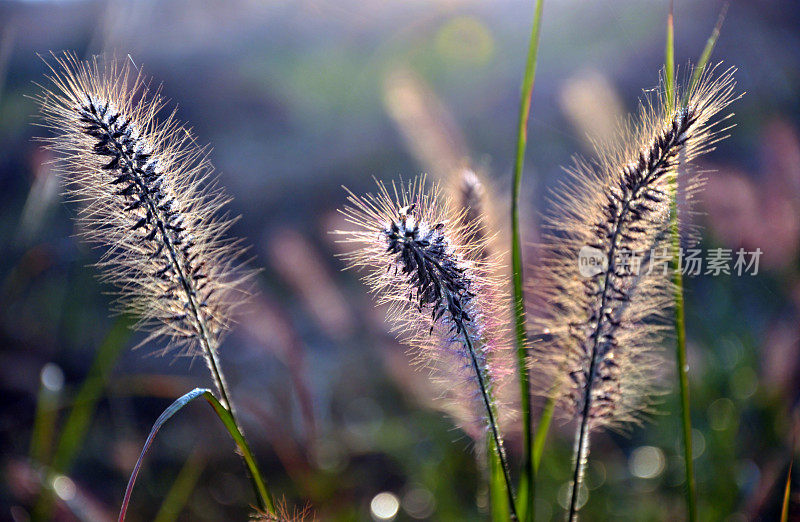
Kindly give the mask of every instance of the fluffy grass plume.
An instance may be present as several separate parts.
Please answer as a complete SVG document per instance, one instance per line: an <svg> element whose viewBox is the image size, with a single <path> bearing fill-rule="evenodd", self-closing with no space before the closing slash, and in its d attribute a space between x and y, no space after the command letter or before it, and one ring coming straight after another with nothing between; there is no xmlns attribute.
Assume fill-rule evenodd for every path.
<svg viewBox="0 0 800 522"><path fill-rule="evenodd" d="M672 295L668 263L671 258L669 231L670 194L679 175L696 157L709 151L726 130L719 115L735 98L732 68L715 77L712 69L688 95L686 104L668 113L666 107L676 107L679 94L673 93L673 104L667 104L663 94L641 103L637 120L623 125L620 135L597 146L597 160L593 163L577 160L566 183L554 194L554 211L546 218L543 253L532 290L539 299L535 331L544 335L544 341L536 345L534 364L539 377L539 393L556 396L558 410L569 419L577 419L576 458L570 518L577 517L576 499L588 452L590 431L605 427L620 429L642 420L658 390L661 340L668 332ZM578 258L592 256L600 262L593 274L580 273ZM642 267L636 271L636 256Z"/></svg>
<svg viewBox="0 0 800 522"><path fill-rule="evenodd" d="M55 155L70 198L82 204L77 216L83 238L105 249L99 264L103 279L119 288L120 309L141 318L138 326L151 333L147 339L167 337L167 349L186 354L202 353L211 370L225 406L231 407L216 354L222 334L230 327L233 306L244 296L240 283L246 273L239 270L238 257L242 250L238 241L224 238L233 221L219 214L228 199L211 181L212 168L205 148L198 147L189 129L177 121L174 110L158 119L166 104L158 89L152 90L147 79L139 72L132 71L128 63L96 58L85 62L69 54L54 55L48 64L50 84L38 98L45 127L53 134L44 140Z"/></svg>
<svg viewBox="0 0 800 522"><path fill-rule="evenodd" d="M346 258L349 266L365 270L364 280L380 301L389 304L389 319L394 328L412 348L420 365L432 370L432 376L448 389L453 412L468 433L481 435L488 426L503 463L510 495L510 481L496 415L498 406L492 392L495 380L504 378L509 369L492 364L492 353L509 350L507 339L496 320L502 318L501 284L492 275L491 260L481 259L485 243L475 229L481 224L463 219L469 209L454 205L437 186L428 187L423 176L407 183L379 184L377 193L360 196L349 193L349 204L342 212L354 230L337 232L356 247Z"/></svg>

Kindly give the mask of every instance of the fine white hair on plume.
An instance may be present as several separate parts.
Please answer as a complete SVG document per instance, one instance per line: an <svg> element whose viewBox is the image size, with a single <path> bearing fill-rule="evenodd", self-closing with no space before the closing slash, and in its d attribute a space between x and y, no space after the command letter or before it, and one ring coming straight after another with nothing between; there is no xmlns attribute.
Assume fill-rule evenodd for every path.
<svg viewBox="0 0 800 522"><path fill-rule="evenodd" d="M207 158L207 149L198 147L189 129L177 121L174 110L159 120L165 102L158 89L152 90L141 72L132 72L127 62L97 58L82 62L70 53L51 56L49 85L38 97L44 126L53 133L42 141L56 154L56 165L65 182L68 197L81 205L77 216L81 237L105 249L99 264L104 279L119 288L119 309L140 318L139 326L151 333L146 340L163 336L170 340L165 350L188 354L203 353L226 403L223 378L214 359L221 337L230 326L233 308L248 294L241 284L252 273L242 269L238 260L243 251L240 241L224 237L233 221L220 213L229 199L210 177L213 170Z"/></svg>
<svg viewBox="0 0 800 522"><path fill-rule="evenodd" d="M553 198L554 209L546 219L542 255L530 287L535 298L533 331L543 339L536 344L532 359L539 394L555 397L559 412L568 419L577 419L576 463L571 514L575 516L574 502L588 452L590 431L604 427L619 429L640 422L651 408L654 395L659 393L660 349L664 335L669 333L673 292L671 284L670 200L691 161L711 149L729 127L722 126L729 116L718 116L735 98L732 68L715 77L715 68L710 68L680 106L677 98L668 105L662 96L641 103L637 121L624 125L619 137L608 139L597 147L598 159L593 163L578 160ZM579 266L582 254L596 258L595 269L584 273ZM640 267L632 264L633 256L639 256ZM663 262L656 265L654 254Z"/></svg>
<svg viewBox="0 0 800 522"><path fill-rule="evenodd" d="M507 370L492 364L491 352L509 349L507 338L492 322L492 314L502 313L503 303L497 301L503 284L493 275L492 260L481 259L485 244L485 233L476 234L475 229L480 223L463 219L467 209L454 206L436 184L428 188L424 176L408 182L393 183L389 186L379 182L377 193L358 196L348 191L349 204L341 212L355 230L335 232L344 236L343 242L354 243L356 248L344 256L349 266L365 271L364 280L380 302L389 304L388 318L394 329L411 346L418 364L431 370L433 377L451 390L452 412L467 432L476 438L488 426L506 471L505 456L495 412L500 408L493 395L494 378Z"/></svg>

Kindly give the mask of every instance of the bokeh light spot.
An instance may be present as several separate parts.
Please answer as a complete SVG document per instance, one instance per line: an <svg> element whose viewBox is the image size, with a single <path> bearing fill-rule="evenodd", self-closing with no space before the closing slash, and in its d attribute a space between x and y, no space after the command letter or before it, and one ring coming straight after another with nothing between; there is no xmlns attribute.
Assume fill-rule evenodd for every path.
<svg viewBox="0 0 800 522"><path fill-rule="evenodd" d="M374 520L382 521L387 520L394 520L398 512L400 504L397 496L390 492L381 492L374 496L370 504L370 508L371 514Z"/></svg>
<svg viewBox="0 0 800 522"><path fill-rule="evenodd" d="M60 499L64 501L70 501L75 497L76 489L74 482L69 478L60 474L53 481L53 490Z"/></svg>
<svg viewBox="0 0 800 522"><path fill-rule="evenodd" d="M417 487L411 489L403 495L402 504L403 509L414 519L426 519L431 517L435 510L435 499L432 493L426 489L421 487Z"/></svg>
<svg viewBox="0 0 800 522"><path fill-rule="evenodd" d="M697 429L692 429L692 458L697 459L704 453L706 446L705 438L702 432Z"/></svg>
<svg viewBox="0 0 800 522"><path fill-rule="evenodd" d="M708 416L710 427L716 431L724 431L731 427L735 421L736 413L736 409L734 404L730 399L722 398L714 401L708 408Z"/></svg>
<svg viewBox="0 0 800 522"><path fill-rule="evenodd" d="M58 392L63 389L64 381L64 375L60 367L52 363L48 363L42 368L40 377L42 385L48 390L52 392Z"/></svg>
<svg viewBox="0 0 800 522"><path fill-rule="evenodd" d="M629 467L632 474L637 477L647 479L657 478L664 470L666 461L664 453L661 449L651 446L643 446L634 450L629 459Z"/></svg>

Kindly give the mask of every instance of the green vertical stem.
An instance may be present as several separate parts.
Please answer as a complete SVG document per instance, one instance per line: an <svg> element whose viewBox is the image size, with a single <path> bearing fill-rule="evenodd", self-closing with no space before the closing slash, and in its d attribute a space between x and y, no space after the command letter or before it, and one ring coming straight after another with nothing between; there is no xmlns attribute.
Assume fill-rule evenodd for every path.
<svg viewBox="0 0 800 522"><path fill-rule="evenodd" d="M486 448L488 460L489 488L491 519L494 522L507 522L510 518L510 514L503 469L497 453L492 435L487 433L486 442Z"/></svg>
<svg viewBox="0 0 800 522"><path fill-rule="evenodd" d="M535 10L521 92L517 131L516 155L513 174L511 212L512 234L512 258L513 308L515 327L515 339L520 386L524 444L524 458L520 489L520 513L522 521L533 520L534 511L535 480L532 453L532 420L529 377L527 363L526 327L519 213L519 198L527 137L527 127L531 105L531 97L534 84L542 16L543 0L537 0Z"/></svg>
<svg viewBox="0 0 800 522"><path fill-rule="evenodd" d="M665 51L665 94L667 114L671 113L674 107L675 91L674 53L674 0L671 0L669 10L667 22L666 44Z"/></svg>
<svg viewBox="0 0 800 522"><path fill-rule="evenodd" d="M674 306L675 316L676 344L683 438L686 498L688 515L688 521L693 522L697 520L696 493L692 452L692 433L689 394L688 365L686 351L685 316L685 310L683 292L683 281L680 263L680 236L676 200L671 203L672 211L673 265L673 281L675 289L675 302ZM675 192L677 200L677 183Z"/></svg>
<svg viewBox="0 0 800 522"><path fill-rule="evenodd" d="M696 492L692 453L692 436L687 355L686 350L685 313L681 259L680 229L678 211L678 183L677 176L673 176L672 195L670 206L670 217L671 221L673 280L675 290L674 301L677 370L679 381L681 416L683 439L685 483L685 489L688 520L692 522L697 521ZM665 97L666 119L671 119L675 108L676 98L674 63L674 30L673 3L671 0L667 24L665 56Z"/></svg>

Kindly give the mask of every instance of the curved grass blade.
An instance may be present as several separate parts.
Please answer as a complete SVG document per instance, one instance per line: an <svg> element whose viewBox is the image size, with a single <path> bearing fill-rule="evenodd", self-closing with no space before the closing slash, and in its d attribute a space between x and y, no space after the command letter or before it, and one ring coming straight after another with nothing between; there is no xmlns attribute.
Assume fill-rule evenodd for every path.
<svg viewBox="0 0 800 522"><path fill-rule="evenodd" d="M77 394L72 401L73 405L60 432L52 462L44 461L39 462L50 465L52 473L67 473L83 444L94 416L97 404L102 396L108 374L113 367L131 334L131 326L136 322L132 317L123 315L116 320L98 349L91 367ZM32 520L51 520L54 503L51 489L43 488L34 506Z"/></svg>
<svg viewBox="0 0 800 522"><path fill-rule="evenodd" d="M231 414L219 401L210 390L203 388L195 388L172 403L159 417L154 424L146 440L128 483L118 519L119 522L124 521L129 504L133 488L145 456L156 435L165 422L181 409L199 396L205 398L213 408L233 439L236 443L249 470L260 507L274 514L274 505L249 447Z"/></svg>
<svg viewBox="0 0 800 522"><path fill-rule="evenodd" d="M524 444L524 459L519 491L519 510L522 521L533 520L534 509L535 482L532 453L532 416L530 394L530 385L527 364L527 341L523 286L520 224L519 219L519 197L527 140L527 128L531 105L531 99L535 78L543 5L543 0L537 0L530 38L521 92L518 122L516 152L512 188L511 214L512 228L512 258L513 310L515 322L515 338L520 386Z"/></svg>
<svg viewBox="0 0 800 522"><path fill-rule="evenodd" d="M260 508L267 511L272 514L276 514L273 500L262 477L254 456L235 419L231 413L225 408L211 391L206 389L203 395L215 411L236 443L248 468L258 503Z"/></svg>

